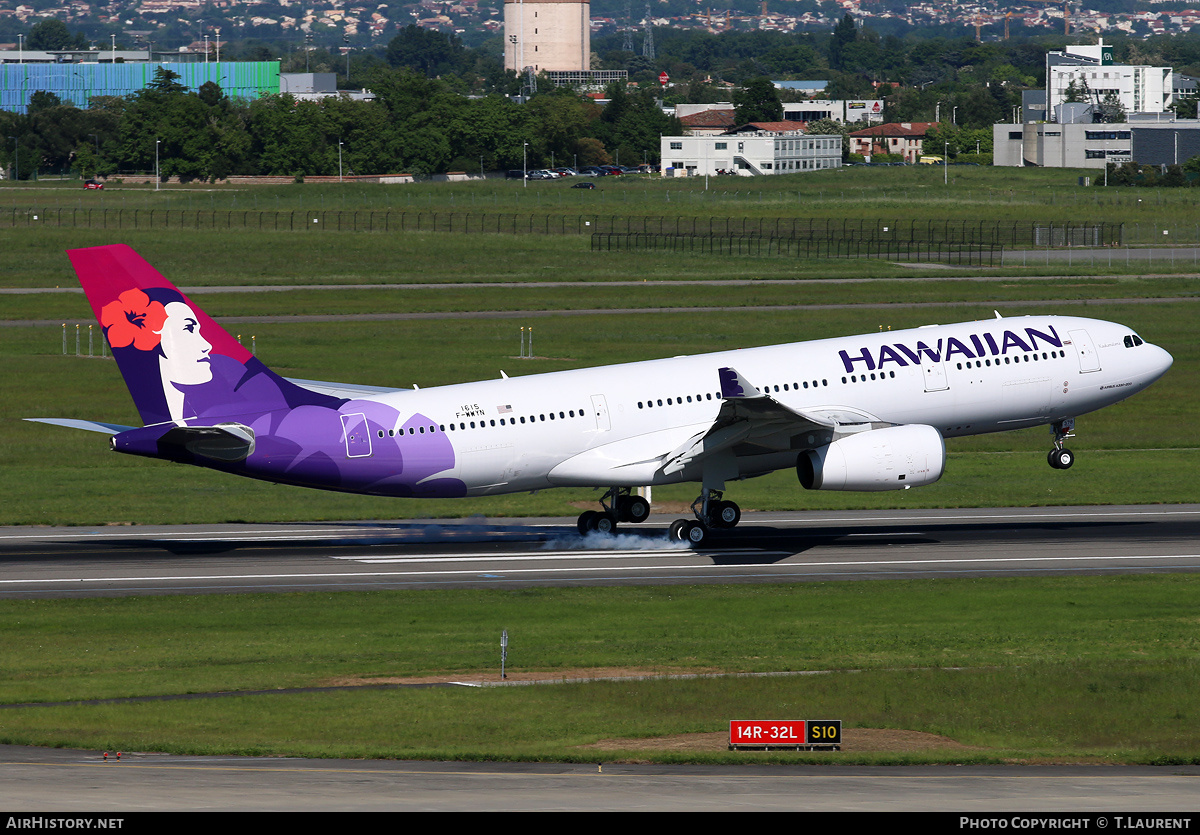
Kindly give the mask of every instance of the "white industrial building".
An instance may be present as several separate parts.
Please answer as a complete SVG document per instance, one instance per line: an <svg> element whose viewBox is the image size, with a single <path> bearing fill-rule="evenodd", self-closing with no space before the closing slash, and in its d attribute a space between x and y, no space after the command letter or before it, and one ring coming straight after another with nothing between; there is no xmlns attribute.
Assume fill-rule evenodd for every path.
<svg viewBox="0 0 1200 835"><path fill-rule="evenodd" d="M1023 123L993 125L993 164L999 166L1021 166L1104 169L1105 164L1135 161L1144 164L1180 164L1198 153L1196 142L1200 142L1200 120L1178 120L1171 108L1178 82L1171 67L1113 64L1113 47L1102 42L1094 45L1073 45L1047 55L1045 101L1031 107L1028 95L1023 104ZM1107 123L1099 121L1103 103L1110 93L1116 97L1126 114L1124 123ZM1067 102L1068 90L1073 84L1082 101Z"/></svg>
<svg viewBox="0 0 1200 835"><path fill-rule="evenodd" d="M712 176L722 174L737 174L743 176L784 174L838 168L842 165L842 137L837 135L807 135L795 123L753 123L720 135L674 136L661 137L661 155L663 176Z"/></svg>
<svg viewBox="0 0 1200 835"><path fill-rule="evenodd" d="M993 127L993 164L997 166L1021 166L1104 169L1106 162L1119 164L1132 161L1145 165L1181 165L1193 156L1200 156L1200 120L1164 120L1159 122L1143 121L1120 123L1054 123L998 124Z"/></svg>
<svg viewBox="0 0 1200 835"><path fill-rule="evenodd" d="M1087 101L1098 106L1110 92L1117 97L1126 113L1156 113L1166 111L1174 100L1173 71L1171 67L1113 64L1113 46L1103 44L1102 40L1098 45L1068 45L1063 52L1047 53L1046 64L1047 104L1052 114L1066 99L1072 82L1080 93L1086 88Z"/></svg>

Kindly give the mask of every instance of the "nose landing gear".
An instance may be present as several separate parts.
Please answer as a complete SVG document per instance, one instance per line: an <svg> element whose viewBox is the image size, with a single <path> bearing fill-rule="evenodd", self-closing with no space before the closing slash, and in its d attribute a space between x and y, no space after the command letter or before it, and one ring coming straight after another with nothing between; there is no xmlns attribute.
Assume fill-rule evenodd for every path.
<svg viewBox="0 0 1200 835"><path fill-rule="evenodd" d="M1048 462L1051 467L1057 469L1069 469L1074 462L1074 455L1070 450L1064 447L1064 441L1069 438L1074 437L1074 418L1067 418L1051 424L1051 429L1054 436L1054 448L1048 453Z"/></svg>

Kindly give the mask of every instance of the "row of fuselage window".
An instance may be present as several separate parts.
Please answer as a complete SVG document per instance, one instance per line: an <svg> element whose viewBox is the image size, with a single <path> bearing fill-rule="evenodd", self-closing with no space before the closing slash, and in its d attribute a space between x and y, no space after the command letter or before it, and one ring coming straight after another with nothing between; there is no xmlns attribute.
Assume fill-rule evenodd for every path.
<svg viewBox="0 0 1200 835"><path fill-rule="evenodd" d="M497 425L496 419L474 421L446 424L408 427L407 434L412 435L462 430L510 425L515 426L521 424L571 419L584 416L584 410L580 409L547 413L535 416L521 417L500 418ZM405 429L395 430L378 430L378 437L392 437L405 434Z"/></svg>
<svg viewBox="0 0 1200 835"><path fill-rule="evenodd" d="M638 401L638 408L642 409L708 401L721 400L721 393L709 393L661 399ZM499 418L499 426L552 421L556 420L556 413L550 412L539 416ZM895 371L885 372L881 371L841 377L841 383L864 382L870 380L895 378ZM450 431L493 427L497 426L497 419L482 420L447 424ZM783 392L813 388L828 387L828 379L781 384ZM447 425L432 425L409 427L407 435L447 432ZM557 412L558 421L584 416L584 409ZM1004 357L1004 363L1038 360L1038 355L1034 353L1013 357ZM378 430L379 438L406 434L401 430ZM1054 357L1065 357L1065 350L1048 353L1042 352L1041 359L1045 360ZM782 391L780 385L766 385L762 390L766 393ZM992 366L992 359L974 361L975 367ZM957 368L962 371L965 365L959 361ZM995 365L1000 365L1000 359L996 358ZM972 366L969 360L965 367Z"/></svg>
<svg viewBox="0 0 1200 835"><path fill-rule="evenodd" d="M698 394L694 396L659 398L652 400L638 401L638 408L642 409L675 405L681 405L688 403L721 400L723 396L719 393ZM813 380L811 384L807 381L800 383L782 384L782 391L788 391L815 388L822 386L828 386L828 380ZM781 391L780 385L766 385L760 390L765 393L777 393Z"/></svg>
<svg viewBox="0 0 1200 835"><path fill-rule="evenodd" d="M1039 357L1037 352L1004 357L1004 364L1018 364L1022 362L1038 361ZM979 368L985 366L1000 366L1000 358L996 358L994 362L990 359L974 360L974 367ZM1065 358L1066 354L1065 350L1058 350L1047 353L1042 351L1040 359L1045 360L1053 358ZM960 362L956 364L959 370L964 370L964 363ZM968 369L972 367L971 361L967 361L965 365Z"/></svg>

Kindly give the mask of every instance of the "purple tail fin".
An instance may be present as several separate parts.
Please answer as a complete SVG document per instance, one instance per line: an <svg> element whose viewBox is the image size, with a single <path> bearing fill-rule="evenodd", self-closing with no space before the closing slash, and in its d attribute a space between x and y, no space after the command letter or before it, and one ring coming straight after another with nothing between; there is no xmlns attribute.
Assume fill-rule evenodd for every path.
<svg viewBox="0 0 1200 835"><path fill-rule="evenodd" d="M306 404L335 406L342 401L304 389L275 375L178 289L125 244L67 251L73 266L145 425L171 421L211 424Z"/></svg>

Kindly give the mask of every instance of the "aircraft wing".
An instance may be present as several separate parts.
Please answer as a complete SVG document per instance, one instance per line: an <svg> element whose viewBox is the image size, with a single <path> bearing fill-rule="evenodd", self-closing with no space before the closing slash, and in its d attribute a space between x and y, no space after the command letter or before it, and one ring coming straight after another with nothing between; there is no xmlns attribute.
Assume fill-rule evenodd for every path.
<svg viewBox="0 0 1200 835"><path fill-rule="evenodd" d="M837 427L845 423L864 423L870 418L839 410L799 411L787 406L758 389L731 367L723 367L718 370L722 395L722 404L716 420L704 431L693 436L662 459L661 470L670 475L707 456L737 446L740 452L769 452L797 448L792 439L798 435L814 436L801 446L813 446L820 440L828 441Z"/></svg>
<svg viewBox="0 0 1200 835"><path fill-rule="evenodd" d="M394 388L309 380L290 378L285 378L290 382L307 389L323 394L349 399L394 392L401 390Z"/></svg>

